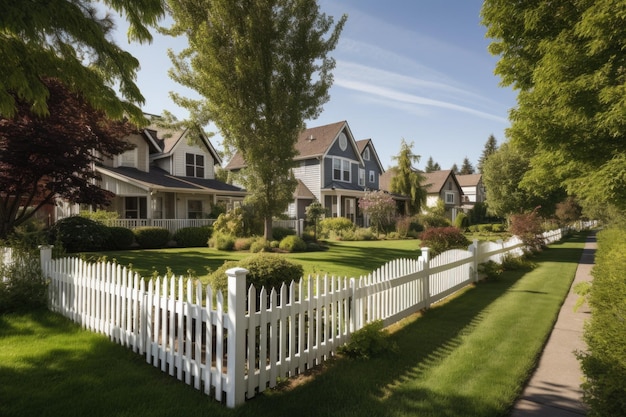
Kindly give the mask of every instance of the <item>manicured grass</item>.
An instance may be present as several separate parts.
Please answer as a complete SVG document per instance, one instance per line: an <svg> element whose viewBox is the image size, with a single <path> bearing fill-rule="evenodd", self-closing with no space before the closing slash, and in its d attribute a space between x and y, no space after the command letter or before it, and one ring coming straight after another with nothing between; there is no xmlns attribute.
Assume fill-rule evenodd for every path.
<svg viewBox="0 0 626 417"><path fill-rule="evenodd" d="M304 275L325 275L356 277L367 274L389 261L399 258L417 258L420 253L420 240L381 240L379 241L368 241L344 242L334 241L328 243L328 250L317 252L292 253L283 255L304 266ZM90 258L96 259L102 256L106 256L108 260L114 260L123 265L132 264L132 268L145 277L151 277L155 270L161 275L166 273L168 267L177 275L186 275L190 268L198 278L205 282L208 275L207 269L216 270L226 261L242 259L251 255L249 252L236 252L220 251L209 248L174 248L172 249L120 251L111 252L91 253L84 254Z"/></svg>
<svg viewBox="0 0 626 417"><path fill-rule="evenodd" d="M542 347L549 334L573 278L584 243L582 235L551 247L534 259L538 266L534 270L505 272L499 279L480 283L463 291L452 300L437 306L394 327L393 337L399 351L366 361L338 359L327 365L324 371L309 381L293 388L268 391L234 410L229 410L144 363L143 359L100 336L86 333L51 313L0 317L0 415L9 417L43 415L88 416L154 416L165 415L188 416L342 416L506 416L534 367Z"/></svg>

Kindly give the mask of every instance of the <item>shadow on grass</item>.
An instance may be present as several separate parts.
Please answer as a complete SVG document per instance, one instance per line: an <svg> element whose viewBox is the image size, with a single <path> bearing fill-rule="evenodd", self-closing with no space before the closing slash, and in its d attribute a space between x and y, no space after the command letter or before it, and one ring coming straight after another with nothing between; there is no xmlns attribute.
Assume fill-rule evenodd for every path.
<svg viewBox="0 0 626 417"><path fill-rule="evenodd" d="M443 394L402 382L417 380L427 371L438 364L459 346L461 336L469 332L481 322L489 305L509 290L527 271L506 272L506 278L480 284L465 291L451 302L436 306L425 312L422 317L401 328L391 336L399 348L399 352L366 361L338 359L323 373L308 383L286 392L271 392L252 400L240 409L240 416L269 415L329 416L478 416L499 415L503 410L497 410L475 398L467 398L450 392Z"/></svg>

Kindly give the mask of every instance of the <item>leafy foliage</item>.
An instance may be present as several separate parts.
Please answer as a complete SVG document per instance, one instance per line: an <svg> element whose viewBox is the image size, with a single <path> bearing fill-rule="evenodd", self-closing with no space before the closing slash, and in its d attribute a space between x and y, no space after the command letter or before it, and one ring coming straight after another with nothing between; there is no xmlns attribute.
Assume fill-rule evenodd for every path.
<svg viewBox="0 0 626 417"><path fill-rule="evenodd" d="M238 151L245 162L247 172L240 179L249 192L248 198L265 220L264 238L271 239L272 217L284 212L296 186L291 170L296 153L295 144L306 120L313 119L320 113L322 105L328 101L335 61L327 55L335 48L346 20L346 15L333 27L334 20L321 12L315 0L250 2L245 5L227 0L198 1L194 0L167 0L174 22L168 34L187 36L189 46L177 55L170 51L174 67L171 75L175 81L198 92L202 98L198 100L188 99L174 93L174 101L189 110L191 118L204 126L209 120L215 123L224 139L223 143L229 152Z"/></svg>
<svg viewBox="0 0 626 417"><path fill-rule="evenodd" d="M246 277L246 281L247 287L254 284L257 289L264 287L269 290L273 288L278 290L283 283L289 283L292 281L297 281L303 276L303 270L302 266L291 262L283 256L275 254L259 253L239 261L230 261L226 262L209 276L209 280L211 287L215 290L225 290L227 287L227 277L225 272L229 269L236 267L246 268L249 272Z"/></svg>
<svg viewBox="0 0 626 417"><path fill-rule="evenodd" d="M21 113L16 97L37 116L46 116L54 111L56 107L50 100L54 94L45 80L52 77L71 87L73 93L82 94L91 107L105 111L109 117L119 119L130 116L134 121L140 123L145 120L139 105L143 104L144 99L135 83L139 63L133 56L119 48L111 39L115 24L111 14L102 15L93 0L55 0L48 2L11 1L3 3L0 18L0 30L3 34L0 74L3 81L0 85L0 117L12 118ZM128 34L129 39L141 42L151 41L152 37L147 27L154 26L165 13L163 0L128 1L103 0L104 5L115 10L125 17L130 26ZM116 84L121 96L116 93Z"/></svg>
<svg viewBox="0 0 626 417"><path fill-rule="evenodd" d="M122 227L108 227L110 235L110 239L107 243L106 249L111 250L125 250L130 248L133 244L135 240L135 236L132 230Z"/></svg>
<svg viewBox="0 0 626 417"><path fill-rule="evenodd" d="M539 215L537 210L533 210L533 211L520 214L511 215L510 222L509 231L520 238L531 250L540 250L544 244L542 236L543 230L541 217Z"/></svg>
<svg viewBox="0 0 626 417"><path fill-rule="evenodd" d="M292 229L284 227L273 227L272 232L273 240L277 240L280 241L286 237L291 235L295 235L297 233Z"/></svg>
<svg viewBox="0 0 626 417"><path fill-rule="evenodd" d="M161 248L167 246L170 239L170 233L168 229L151 226L146 226L133 229L136 240L140 247L148 249Z"/></svg>
<svg viewBox="0 0 626 417"><path fill-rule="evenodd" d="M337 238L341 238L344 233L351 231L355 229L355 225L349 219L342 217L329 217L324 219L320 222L321 234L326 237Z"/></svg>
<svg viewBox="0 0 626 417"><path fill-rule="evenodd" d="M623 278L626 274L626 235L623 228L611 228L598 233L598 248L592 273L594 277L588 297L588 301L592 311L588 324L585 328L584 337L588 351L577 353L586 379L583 385L584 400L590 407L588 416L623 416L626 408L626 282Z"/></svg>
<svg viewBox="0 0 626 417"><path fill-rule="evenodd" d="M279 246L280 249L289 252L302 252L307 250L307 244L303 239L298 236L294 235L290 235L281 240Z"/></svg>
<svg viewBox="0 0 626 417"><path fill-rule="evenodd" d="M518 89L517 105L510 113L511 127L507 132L510 141L530 154L529 170L525 171L522 186L538 195L547 195L560 188L566 188L568 193L584 200L594 200L604 205L614 204L623 209L626 205L626 183L623 179L626 168L626 130L624 76L626 40L626 27L623 23L626 6L624 2L613 0L586 1L576 0L553 2L510 2L499 0L486 0L480 13L487 28L487 36L494 39L488 50L500 57L495 71L501 77L503 85Z"/></svg>
<svg viewBox="0 0 626 417"><path fill-rule="evenodd" d="M327 214L327 211L323 205L319 201L315 200L305 208L307 221L312 222L313 224L313 236L314 240L317 240L319 226L319 222L322 217Z"/></svg>
<svg viewBox="0 0 626 417"><path fill-rule="evenodd" d="M353 333L349 342L339 347L338 352L351 358L356 359L370 359L382 355L386 353L397 352L398 348L396 344L392 342L387 331L383 327L383 323L381 319L376 321L369 323L359 330Z"/></svg>
<svg viewBox="0 0 626 417"><path fill-rule="evenodd" d="M209 240L209 246L218 249L218 250L229 251L233 250L235 245L236 239L234 236L220 232L215 232Z"/></svg>
<svg viewBox="0 0 626 417"><path fill-rule="evenodd" d="M421 236L421 243L423 247L427 247L431 249L431 254L433 257L441 253L451 249L467 249L467 248L471 242L467 239L460 229L453 227L433 227L425 230Z"/></svg>
<svg viewBox="0 0 626 417"><path fill-rule="evenodd" d="M425 180L424 176L420 172L413 168L413 163L418 163L420 159L420 155L415 155L412 150L414 143L407 144L402 138L400 153L392 158L397 162L397 166L393 168L394 174L391 180L390 188L391 192L411 197L409 203L409 214L412 215L420 212L422 206L426 201L426 191L422 184Z"/></svg>
<svg viewBox="0 0 626 417"><path fill-rule="evenodd" d="M95 221L79 216L71 216L58 221L51 227L49 241L50 243L59 242L62 244L64 249L68 252L97 251L107 249L108 245L111 240L111 233L108 227Z"/></svg>
<svg viewBox="0 0 626 417"><path fill-rule="evenodd" d="M0 314L15 312L29 311L35 309L45 308L47 304L47 283L42 272L38 252L34 249L25 245L21 242L15 239L11 239L8 243L12 249L12 261L8 264L3 264L3 257L0 257ZM0 242L0 248L4 246L5 242Z"/></svg>
<svg viewBox="0 0 626 417"><path fill-rule="evenodd" d="M50 108L50 116L43 118L34 113L29 102L16 95L12 96L18 113L14 118L0 118L0 188L4 191L0 195L0 238L6 237L18 226L27 220L43 207L54 203L57 196L74 203L82 203L100 206L107 204L112 195L95 184L96 174L92 168L102 157L116 155L130 148L130 144L120 139L133 131L134 127L127 123L109 121L102 112L96 111L78 94L71 93L67 87L55 79L44 79L43 82L49 92L48 104Z"/></svg>
<svg viewBox="0 0 626 417"><path fill-rule="evenodd" d="M212 233L212 226L202 226L200 227L187 227L179 229L175 232L172 238L179 247L203 247L208 245L208 241Z"/></svg>
<svg viewBox="0 0 626 417"><path fill-rule="evenodd" d="M359 207L363 212L365 214L369 216L372 226L377 233L385 232L393 222L396 210L396 205L394 200L389 194L379 190L366 192L364 196L359 201Z"/></svg>

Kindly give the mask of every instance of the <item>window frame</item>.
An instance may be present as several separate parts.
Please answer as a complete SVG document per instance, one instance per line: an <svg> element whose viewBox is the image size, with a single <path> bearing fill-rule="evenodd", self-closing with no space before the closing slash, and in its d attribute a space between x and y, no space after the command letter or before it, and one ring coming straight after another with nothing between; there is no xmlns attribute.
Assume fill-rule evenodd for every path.
<svg viewBox="0 0 626 417"><path fill-rule="evenodd" d="M352 163L349 159L337 157L332 157L332 177L334 181L348 182L348 183L352 181L351 177L351 173ZM335 167L339 163L339 168ZM347 179L345 178L347 174Z"/></svg>
<svg viewBox="0 0 626 417"><path fill-rule="evenodd" d="M187 177L201 178L205 178L205 155L201 154L191 153L187 152L189 153L185 153L185 173ZM190 162L190 158L192 159Z"/></svg>

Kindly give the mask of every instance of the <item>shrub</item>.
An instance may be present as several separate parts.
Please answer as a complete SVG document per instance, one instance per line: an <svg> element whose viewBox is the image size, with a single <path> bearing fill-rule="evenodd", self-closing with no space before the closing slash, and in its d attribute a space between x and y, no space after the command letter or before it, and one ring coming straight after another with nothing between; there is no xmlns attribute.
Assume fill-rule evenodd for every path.
<svg viewBox="0 0 626 417"><path fill-rule="evenodd" d="M3 264L3 257L0 257L0 314L19 311L29 311L35 309L45 308L47 304L47 283L42 273L39 256L38 252L25 246L22 242L12 241L10 243L12 250L12 259L11 263L7 265ZM0 241L0 247L5 245Z"/></svg>
<svg viewBox="0 0 626 417"><path fill-rule="evenodd" d="M407 237L410 230L412 219L411 217L405 216L401 216L396 219L395 228L396 231L401 238L405 238Z"/></svg>
<svg viewBox="0 0 626 417"><path fill-rule="evenodd" d="M376 237L370 228L359 228L344 232L340 240L349 241L363 241L376 240Z"/></svg>
<svg viewBox="0 0 626 417"><path fill-rule="evenodd" d="M479 273L486 275L487 279L494 279L499 277L505 269L502 265L492 260L486 262L478 265L478 269Z"/></svg>
<svg viewBox="0 0 626 417"><path fill-rule="evenodd" d="M236 238L235 241L233 249L237 251L245 251L249 250L251 246L254 242L257 239L252 237L248 237L246 238Z"/></svg>
<svg viewBox="0 0 626 417"><path fill-rule="evenodd" d="M72 216L58 221L50 228L49 243L60 242L67 252L92 251L98 251L106 249L107 245L111 238L111 233L108 227L95 221L79 216Z"/></svg>
<svg viewBox="0 0 626 417"><path fill-rule="evenodd" d="M511 215L509 231L513 234L519 237L530 250L535 251L540 250L544 244L542 234L543 232L542 221L537 209L536 209L531 212L520 214Z"/></svg>
<svg viewBox="0 0 626 417"><path fill-rule="evenodd" d="M588 416L623 416L626 409L626 334L624 320L626 313L626 243L626 235L621 227L602 230L598 235L598 249L596 253L592 284L588 297L589 305L593 313L585 326L584 337L587 347L586 352L579 352L578 355L585 378L583 385L583 398L590 408Z"/></svg>
<svg viewBox="0 0 626 417"><path fill-rule="evenodd" d="M246 281L247 287L254 284L257 289L264 287L269 291L273 288L279 290L281 285L293 281L297 281L303 276L303 270L302 266L291 262L283 256L277 254L259 253L239 261L227 261L215 271L209 275L209 283L214 290L221 290L223 291L227 289L227 280L226 271L231 268L238 267L246 268L249 272L246 277Z"/></svg>
<svg viewBox="0 0 626 417"><path fill-rule="evenodd" d="M478 226L478 231L481 233L488 233L492 232L493 228L493 225L489 224L481 224L479 225Z"/></svg>
<svg viewBox="0 0 626 417"><path fill-rule="evenodd" d="M101 223L106 225L110 220L114 220L119 218L119 214L114 211L98 210L94 211L82 210L79 212L79 216Z"/></svg>
<svg viewBox="0 0 626 417"><path fill-rule="evenodd" d="M450 221L446 218L437 214L427 213L429 214L423 214L419 216L419 222L423 225L425 229L430 228L446 227L450 226Z"/></svg>
<svg viewBox="0 0 626 417"><path fill-rule="evenodd" d="M466 230L466 229L469 225L469 220L467 216L463 213L461 212L462 213L458 213L456 217L454 222L454 226L461 230Z"/></svg>
<svg viewBox="0 0 626 417"><path fill-rule="evenodd" d="M218 250L227 251L233 251L235 244L235 237L227 234L221 233L214 233L212 237L209 240L209 246Z"/></svg>
<svg viewBox="0 0 626 417"><path fill-rule="evenodd" d="M177 245L181 247L202 247L207 246L210 237L212 232L211 226L203 226L199 227L187 227L179 229L175 232L173 236L173 240L176 241Z"/></svg>
<svg viewBox="0 0 626 417"><path fill-rule="evenodd" d="M295 235L296 233L294 230L284 227L277 226L272 228L272 236L273 240L281 241L286 237L291 235Z"/></svg>
<svg viewBox="0 0 626 417"><path fill-rule="evenodd" d="M272 248L270 242L263 238L258 238L260 239L256 239L251 245L250 248L250 252L254 253L271 251ZM277 241L277 246L275 247L278 247L278 243Z"/></svg>
<svg viewBox="0 0 626 417"><path fill-rule="evenodd" d="M307 245L302 238L294 235L290 235L281 240L279 246L280 249L289 252L301 252L307 250Z"/></svg>
<svg viewBox="0 0 626 417"><path fill-rule="evenodd" d="M132 230L122 227L108 227L110 234L110 238L107 244L107 249L114 250L125 250L130 248L133 244L135 240L135 236Z"/></svg>
<svg viewBox="0 0 626 417"><path fill-rule="evenodd" d="M352 334L349 343L343 345L339 347L338 352L351 358L367 359L381 355L385 353L397 351L397 346L391 342L387 331L383 328L383 324L382 320L377 320L366 325L362 328Z"/></svg>
<svg viewBox="0 0 626 417"><path fill-rule="evenodd" d="M506 229L505 225L501 224L493 224L492 227L492 231L495 233L501 233L505 231Z"/></svg>
<svg viewBox="0 0 626 417"><path fill-rule="evenodd" d="M355 226L350 219L342 217L331 217L321 220L320 223L321 235L325 237L337 238L341 238L345 232L349 231L354 230Z"/></svg>
<svg viewBox="0 0 626 417"><path fill-rule="evenodd" d="M146 226L144 227L138 227L133 230L134 235L137 242L141 248L149 249L166 247L170 239L170 233L168 229L150 226Z"/></svg>
<svg viewBox="0 0 626 417"><path fill-rule="evenodd" d="M422 245L430 248L433 257L447 250L458 248L459 249L466 249L470 242L457 227L444 227L442 228L432 228L426 229L421 235Z"/></svg>
<svg viewBox="0 0 626 417"><path fill-rule="evenodd" d="M231 235L235 237L241 237L262 234L263 224L261 219L256 216L252 206L248 205L239 207L228 212L220 214L213 225L213 231Z"/></svg>

